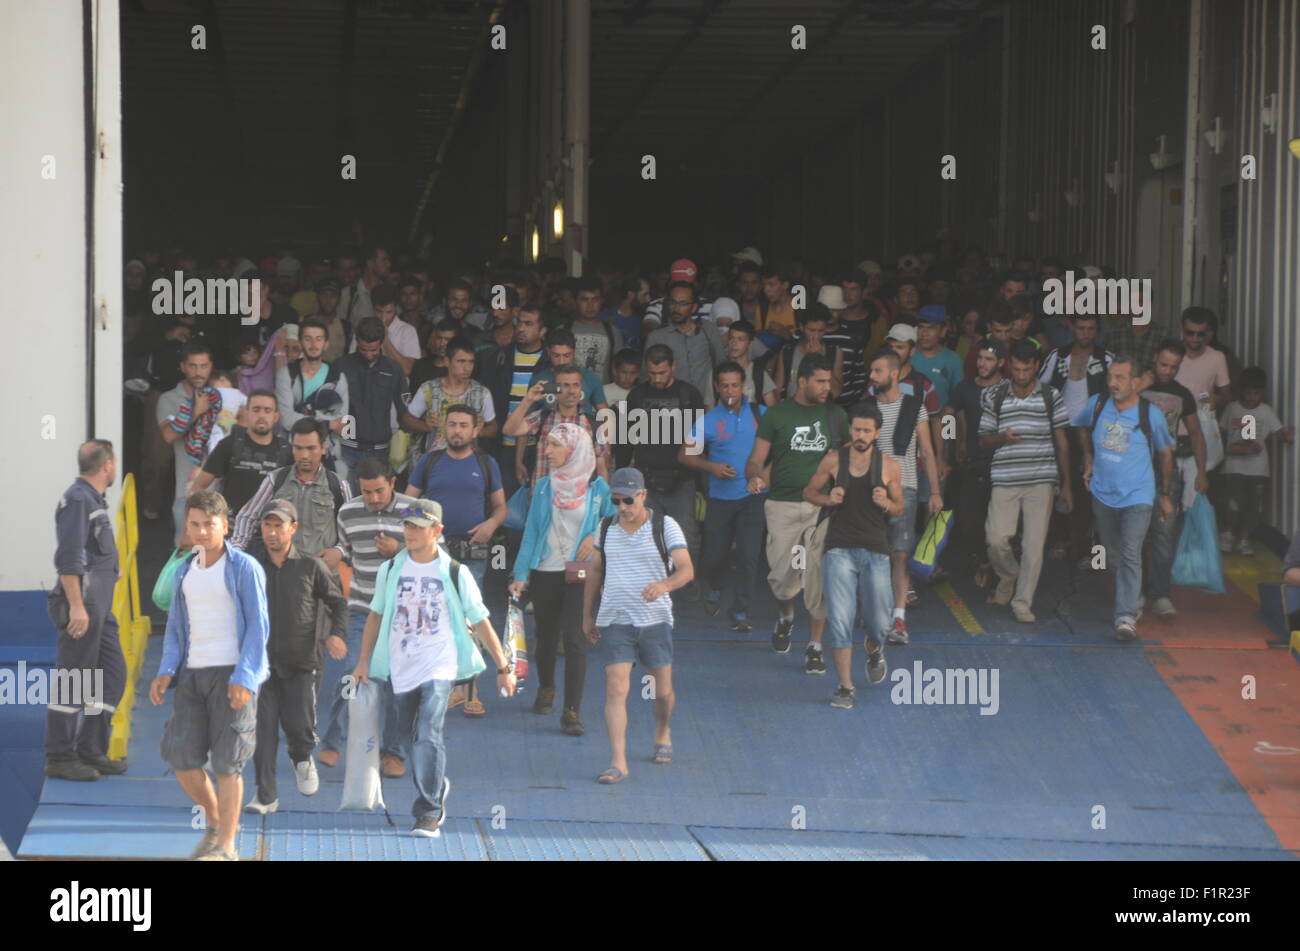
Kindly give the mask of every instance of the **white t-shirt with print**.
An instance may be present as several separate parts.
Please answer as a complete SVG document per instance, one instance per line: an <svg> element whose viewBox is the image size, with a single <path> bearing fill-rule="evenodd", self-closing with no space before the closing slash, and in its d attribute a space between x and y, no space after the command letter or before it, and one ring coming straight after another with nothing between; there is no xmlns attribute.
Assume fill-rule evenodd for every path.
<svg viewBox="0 0 1300 951"><path fill-rule="evenodd" d="M397 586L388 643L391 685L394 693L405 693L430 680L455 680L458 669L456 646L448 615L448 606L440 569L441 557L422 564L408 558L403 567Z"/></svg>
<svg viewBox="0 0 1300 951"><path fill-rule="evenodd" d="M1238 401L1232 401L1224 409L1220 418L1220 428L1227 433L1223 472L1230 474L1267 477L1270 473L1269 456L1266 441L1269 436L1283 428L1281 421L1270 406L1262 402L1252 409L1246 409ZM1253 440L1261 445L1261 452L1245 455L1234 455L1227 451L1235 444L1246 442L1242 438L1243 419L1253 415L1255 431Z"/></svg>

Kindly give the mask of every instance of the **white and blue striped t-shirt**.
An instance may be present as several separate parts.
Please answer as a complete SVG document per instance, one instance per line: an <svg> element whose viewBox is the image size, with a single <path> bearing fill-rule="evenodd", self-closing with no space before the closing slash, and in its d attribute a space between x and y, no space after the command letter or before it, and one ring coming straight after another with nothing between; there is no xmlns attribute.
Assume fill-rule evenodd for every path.
<svg viewBox="0 0 1300 951"><path fill-rule="evenodd" d="M652 602L645 602L641 592L651 583L664 580L669 576L653 538L652 512L647 508L647 518L637 531L629 535L620 525L616 516L610 524L606 540L607 550L601 549L605 567L604 587L596 623L599 628L619 623L642 627L663 623L673 625L672 598L667 592ZM671 516L664 516L664 542L669 553L687 547L684 536L677 522ZM596 544L600 550L600 537L597 531Z"/></svg>

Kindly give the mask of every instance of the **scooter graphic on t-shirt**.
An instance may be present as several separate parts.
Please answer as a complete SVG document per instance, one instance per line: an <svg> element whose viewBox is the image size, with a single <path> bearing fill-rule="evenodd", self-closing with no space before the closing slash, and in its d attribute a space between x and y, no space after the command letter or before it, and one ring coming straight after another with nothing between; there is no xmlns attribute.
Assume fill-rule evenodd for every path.
<svg viewBox="0 0 1300 951"><path fill-rule="evenodd" d="M827 448L827 439L821 432L820 420L809 426L796 426L790 442L789 450L797 452L825 452Z"/></svg>

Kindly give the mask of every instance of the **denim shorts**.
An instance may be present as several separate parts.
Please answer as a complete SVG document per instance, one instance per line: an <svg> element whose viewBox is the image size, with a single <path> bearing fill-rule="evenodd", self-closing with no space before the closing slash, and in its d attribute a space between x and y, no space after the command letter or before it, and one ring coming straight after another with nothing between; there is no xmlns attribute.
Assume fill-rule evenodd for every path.
<svg viewBox="0 0 1300 951"><path fill-rule="evenodd" d="M183 668L178 675L173 696L173 712L165 726L160 748L161 757L177 772L203 768L210 755L213 773L219 776L239 774L254 752L257 720L257 695L253 694L248 703L238 710L231 709L228 688L234 666L205 668Z"/></svg>
<svg viewBox="0 0 1300 951"><path fill-rule="evenodd" d="M888 516L889 547L891 551L905 551L910 554L915 546L916 540L915 529L918 489L903 487L904 509L898 517Z"/></svg>
<svg viewBox="0 0 1300 951"><path fill-rule="evenodd" d="M672 626L666 622L648 626L640 627L629 624L613 624L599 629L601 636L600 649L603 662L606 666L617 663L634 663L638 661L647 669L654 669L671 665L673 657Z"/></svg>

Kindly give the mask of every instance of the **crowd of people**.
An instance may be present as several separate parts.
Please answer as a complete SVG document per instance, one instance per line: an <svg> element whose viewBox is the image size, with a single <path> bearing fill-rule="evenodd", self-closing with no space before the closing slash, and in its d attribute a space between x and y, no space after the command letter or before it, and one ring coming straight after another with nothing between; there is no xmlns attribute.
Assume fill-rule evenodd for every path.
<svg viewBox="0 0 1300 951"><path fill-rule="evenodd" d="M528 269L436 275L412 255L378 245L303 264L287 253L261 261L149 252L127 266L128 389L140 426L137 498L146 519L171 517L176 548L198 552L177 575L154 703L176 686L163 752L189 795L219 821L195 854L232 858L243 762L255 759L257 790L246 811L275 810L275 756L282 728L302 793L318 789L317 765L336 767L346 746L348 685L374 678L383 684L382 774L416 782L416 833L436 834L448 795L442 721L448 709L486 715L476 682L488 656L503 694L514 691L514 674L486 603L511 600L534 614L537 715L552 715L563 661L560 730L580 736L588 651L604 663L610 764L597 780L614 784L628 777L626 701L634 662L655 677L654 763L670 763L674 602L692 601L746 635L764 582L778 610L770 647L790 652L800 596L808 615L804 672L837 676L831 705L852 708L854 631L864 636L867 683L886 677L885 647L909 644L908 610L921 596L908 564L932 518L951 512L951 540L928 580L967 574L1016 622L1032 626L1043 568L1114 573L1114 637L1132 643L1142 611L1173 619L1172 569L1184 515L1201 494L1216 506L1223 550L1249 554L1263 516L1273 453L1294 437L1269 405L1263 370L1241 365L1218 337L1217 315L1196 305L1173 321L1046 313L1044 283L1072 272L1078 281L1109 277L1105 269L1025 256L996 272L980 249L937 244L886 267L869 260L837 273L768 262L750 246L703 272L684 257L657 274L614 268L575 278L549 258ZM261 278L260 322L215 315L153 315L150 283L178 271L187 277ZM674 437L626 438L605 424L610 410L686 419ZM216 789L201 768L210 753Z"/></svg>

